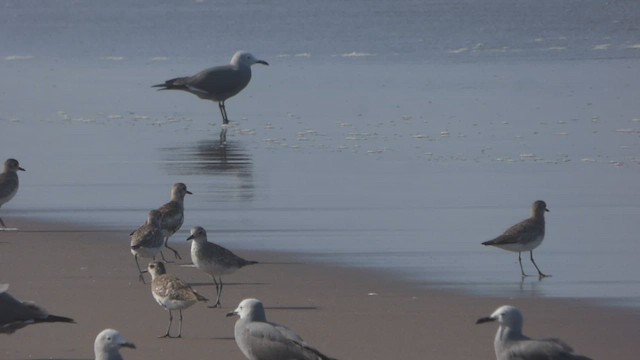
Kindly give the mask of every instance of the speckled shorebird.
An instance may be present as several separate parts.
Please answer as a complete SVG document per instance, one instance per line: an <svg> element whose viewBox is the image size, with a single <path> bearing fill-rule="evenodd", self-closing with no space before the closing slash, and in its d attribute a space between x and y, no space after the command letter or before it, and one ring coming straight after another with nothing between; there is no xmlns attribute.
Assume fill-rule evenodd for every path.
<svg viewBox="0 0 640 360"><path fill-rule="evenodd" d="M182 258L176 250L168 246L169 237L176 233L181 227L184 221L184 199L187 194L192 194L187 188L184 183L176 183L172 186L171 195L171 200L167 203L161 206L158 210L161 214L162 218L161 223L161 228L163 232L164 242L164 246L174 252L175 258L180 259Z"/></svg>
<svg viewBox="0 0 640 360"><path fill-rule="evenodd" d="M534 202L531 209L532 215L531 217L520 222L507 229L503 234L494 239L481 243L486 246L494 246L508 251L517 252L522 276L527 276L522 268L521 255L521 251L529 251L531 261L537 269L540 278L550 276L542 273L535 262L533 256L533 249L537 248L541 243L545 235L545 222L544 213L549 211L544 201L539 200Z"/></svg>
<svg viewBox="0 0 640 360"><path fill-rule="evenodd" d="M139 273L139 279L144 283L143 271L140 267L138 260L138 257L149 258L155 259L156 255L160 252L164 242L163 234L160 226L162 214L157 210L151 210L148 214L147 222L131 233L131 252L134 256Z"/></svg>
<svg viewBox="0 0 640 360"><path fill-rule="evenodd" d="M191 247L191 258L196 267L202 271L210 275L216 287L217 298L216 303L211 307L217 307L221 306L220 299L223 286L222 275L230 274L243 267L249 265L256 264L257 262L243 259L224 247L218 245L207 241L206 231L202 227L196 226L191 229L191 234L186 241L193 240ZM215 279L218 275L218 280Z"/></svg>
<svg viewBox="0 0 640 360"><path fill-rule="evenodd" d="M4 163L4 171L0 175L0 207L4 204L11 200L16 194L18 190L19 186L19 179L16 171L26 171L19 164L18 160L12 159L7 159ZM0 216L0 226L7 228L1 217Z"/></svg>
<svg viewBox="0 0 640 360"><path fill-rule="evenodd" d="M31 302L21 301L15 298L7 292L9 284L0 284L0 333L11 334L20 329L28 325L40 323L60 322L71 323L75 323L73 319L66 317L48 314L46 310Z"/></svg>
<svg viewBox="0 0 640 360"><path fill-rule="evenodd" d="M124 359L119 352L120 349L124 347L135 349L136 348L135 344L127 341L117 330L111 329L105 329L98 334L95 340L94 345L95 360L122 360Z"/></svg>
<svg viewBox="0 0 640 360"><path fill-rule="evenodd" d="M522 333L523 321L523 317L520 311L512 306L506 305L498 308L491 316L478 319L475 324L480 324L488 322L498 322L499 326L494 341L494 348L497 360L538 360L542 359L549 360L592 360L584 356L574 354L573 349L560 339L550 338L537 340L529 338Z"/></svg>
<svg viewBox="0 0 640 360"><path fill-rule="evenodd" d="M170 337L170 330L173 318L172 311L179 310L179 331L177 337L181 337L183 315L182 317L182 310L187 308L199 301L207 302L208 299L200 295L185 282L174 276L167 274L163 263L159 262L151 262L148 266L148 271L152 277L151 289L154 299L164 308L169 311L169 323L165 334L158 337Z"/></svg>
<svg viewBox="0 0 640 360"><path fill-rule="evenodd" d="M211 100L217 102L223 119L223 124L228 124L228 119L225 106L225 100L237 94L247 86L251 78L251 65L258 63L258 64L269 65L266 61L256 59L252 54L242 51L238 51L233 56L229 64L206 69L192 76L181 77L168 80L161 84L153 85L161 90L182 90L193 94L202 99Z"/></svg>
<svg viewBox="0 0 640 360"><path fill-rule="evenodd" d="M237 315L241 317L235 322L234 335L236 344L248 360L277 360L288 359L311 360L335 360L323 354L316 349L310 346L297 334L287 327L267 321L263 305L258 299L244 299L234 311L227 314L227 316Z"/></svg>

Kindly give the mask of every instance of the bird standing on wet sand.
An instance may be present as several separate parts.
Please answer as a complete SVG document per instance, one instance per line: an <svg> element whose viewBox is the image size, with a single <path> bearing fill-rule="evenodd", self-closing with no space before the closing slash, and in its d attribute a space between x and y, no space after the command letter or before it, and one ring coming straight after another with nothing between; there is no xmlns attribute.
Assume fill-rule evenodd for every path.
<svg viewBox="0 0 640 360"><path fill-rule="evenodd" d="M125 347L134 349L136 348L135 344L128 342L117 330L111 329L105 329L98 334L94 342L94 346L95 360L124 360L119 351L120 348Z"/></svg>
<svg viewBox="0 0 640 360"><path fill-rule="evenodd" d="M164 242L164 246L174 252L175 258L180 259L182 258L176 250L168 246L168 239L180 229L184 221L184 199L187 194L192 194L187 188L184 183L176 183L172 186L171 195L171 201L161 206L158 210L161 215L161 228L163 232Z"/></svg>
<svg viewBox="0 0 640 360"><path fill-rule="evenodd" d="M494 341L494 347L497 360L538 360L542 359L549 360L592 360L584 356L574 354L572 348L560 339L550 338L537 340L529 338L522 333L523 321L523 317L520 311L512 306L506 305L496 309L491 316L478 319L475 324L498 321L499 326Z"/></svg>
<svg viewBox="0 0 640 360"><path fill-rule="evenodd" d="M537 248L541 243L545 235L545 222L544 213L549 211L544 201L538 200L533 203L531 210L532 214L531 217L520 222L507 229L503 234L494 239L482 243L482 245L489 246L494 246L508 251L517 252L522 276L527 276L522 268L521 255L521 251L529 251L531 261L537 269L540 278L550 276L542 273L533 259L533 249Z"/></svg>
<svg viewBox="0 0 640 360"><path fill-rule="evenodd" d="M161 225L162 214L157 210L151 210L148 214L147 222L131 233L131 241L130 245L139 273L139 280L144 283L143 272L139 265L138 257L151 258L154 260L163 245L164 241Z"/></svg>
<svg viewBox="0 0 640 360"><path fill-rule="evenodd" d="M216 286L217 298L216 303L211 307L221 307L220 299L223 286L222 275L230 274L243 267L248 265L257 264L257 261L248 261L236 255L228 249L213 243L207 241L206 230L198 226L191 229L191 236L188 237L186 241L193 240L191 248L191 257L192 261L197 268L211 276ZM218 280L215 279L217 274Z"/></svg>
<svg viewBox="0 0 640 360"><path fill-rule="evenodd" d="M152 295L159 305L169 311L169 323L165 334L158 337L170 337L170 330L173 318L172 311L179 310L179 331L176 337L180 338L182 329L182 309L185 309L200 301L206 302L208 299L200 295L185 282L174 276L167 274L163 263L159 262L151 262L148 266L148 271L152 277L152 281L151 285Z"/></svg>
<svg viewBox="0 0 640 360"><path fill-rule="evenodd" d="M52 322L57 322L76 323L73 319L66 317L48 314L46 310L31 302L21 301L15 298L7 292L9 284L0 284L0 333L11 334L17 330L32 324Z"/></svg>
<svg viewBox="0 0 640 360"><path fill-rule="evenodd" d="M256 59L252 54L242 51L238 51L233 56L229 64L206 69L192 76L171 79L162 84L152 85L160 90L181 90L189 92L203 99L217 102L223 119L223 124L229 124L225 106L225 100L237 94L247 86L251 78L251 65L258 63L258 64L269 65L266 61Z"/></svg>
<svg viewBox="0 0 640 360"><path fill-rule="evenodd" d="M19 164L18 160L12 159L7 159L4 164L4 171L0 175L0 207L4 204L11 200L16 194L18 190L19 186L19 181L17 171L26 171ZM0 217L0 225L6 229L6 226Z"/></svg>

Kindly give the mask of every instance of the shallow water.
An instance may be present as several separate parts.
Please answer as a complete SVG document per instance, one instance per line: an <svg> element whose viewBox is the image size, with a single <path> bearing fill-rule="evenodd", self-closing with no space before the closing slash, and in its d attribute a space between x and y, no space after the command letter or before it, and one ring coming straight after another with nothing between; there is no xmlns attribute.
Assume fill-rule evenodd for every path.
<svg viewBox="0 0 640 360"><path fill-rule="evenodd" d="M573 27L561 21L574 2L543 2L534 11L552 15L546 24L524 21L511 37L499 32L477 32L473 21L463 28L439 22L429 31L420 30L420 17L401 17L416 6L430 14L472 15L455 4L424 10L419 3L401 2L397 14L383 1L375 3L368 17L358 17L349 36L326 43L315 33L321 29L337 33L365 5L355 2L327 26L307 7L289 7L290 14L316 19L300 33L286 32L298 19L282 23L267 19L275 38L251 37L244 30L210 42L204 33L164 30L146 17L132 25L127 16L158 14L177 8L177 19L199 25L208 11L193 12L192 6L210 8L210 3L135 8L117 18L118 3L108 11L77 2L85 16L111 19L89 23L58 9L35 7L28 2L5 2L4 29L25 31L17 42L4 36L0 74L5 83L0 100L0 155L18 158L24 168L19 195L0 210L5 223L16 217L94 224L127 233L145 221L147 211L167 201L172 182L184 181L194 194L186 199L186 224L174 241L186 239L189 226L200 225L209 230L211 240L235 249L265 249L308 253L314 260L385 269L444 288L509 297L528 296L588 298L614 305L640 306L637 255L640 249L634 225L640 214L639 172L640 112L637 103L640 53L633 47L639 31L628 26L634 13L619 10L636 4L617 2L611 12L596 12L600 2L583 2ZM215 104L202 101L189 94L153 91L149 85L226 61L239 43L271 63L270 67L254 66L254 78L246 90L226 103L233 125L228 129L226 146L220 147L220 116ZM529 205L538 198L548 202L547 237L534 254L538 265L552 278L520 278L516 254L479 245L529 215ZM502 8L495 19L476 18L480 22L506 26L519 18L520 8ZM38 19L44 11L52 21L39 23L55 41L44 44L35 37L27 19ZM229 12L243 14L262 3L229 4ZM127 41L121 32L108 33L119 25L143 31ZM481 41L506 50L499 52L469 45ZM366 23L380 41L365 37ZM566 44L565 49L549 45L549 39ZM586 18L598 25L585 32ZM425 47L397 40L414 38ZM525 255L525 271L535 273ZM441 41L423 41L426 34ZM505 4L491 1L493 9Z"/></svg>

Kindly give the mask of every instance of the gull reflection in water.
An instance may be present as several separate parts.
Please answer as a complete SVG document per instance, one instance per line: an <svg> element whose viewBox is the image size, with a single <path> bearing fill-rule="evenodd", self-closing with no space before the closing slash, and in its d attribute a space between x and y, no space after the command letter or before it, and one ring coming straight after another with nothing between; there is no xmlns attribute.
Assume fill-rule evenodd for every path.
<svg viewBox="0 0 640 360"><path fill-rule="evenodd" d="M254 198L253 164L251 156L239 141L226 141L226 130L220 133L221 140L225 135L225 142L207 139L181 146L162 148L165 169L171 175L207 175L210 180L207 193L198 195L212 196L214 201L246 201Z"/></svg>

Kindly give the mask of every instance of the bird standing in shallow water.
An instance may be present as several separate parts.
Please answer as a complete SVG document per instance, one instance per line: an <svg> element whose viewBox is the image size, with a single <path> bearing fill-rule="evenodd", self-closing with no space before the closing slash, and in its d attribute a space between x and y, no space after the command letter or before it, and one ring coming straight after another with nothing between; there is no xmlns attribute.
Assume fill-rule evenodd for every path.
<svg viewBox="0 0 640 360"><path fill-rule="evenodd" d="M523 321L523 317L520 311L512 306L506 305L496 309L491 316L478 319L475 324L498 321L499 325L494 342L494 347L497 360L537 360L541 359L550 360L591 360L590 358L574 354L572 348L560 339L553 339L555 338L537 340L529 338L522 333Z"/></svg>
<svg viewBox="0 0 640 360"><path fill-rule="evenodd" d="M179 310L179 331L177 337L181 337L182 325L182 310L187 308L199 301L207 302L208 299L200 295L185 282L177 277L167 274L163 263L159 262L151 262L148 266L148 271L152 277L152 281L151 285L152 295L159 305L169 311L169 321L166 333L158 337L170 337L170 330L173 318L172 311Z"/></svg>
<svg viewBox="0 0 640 360"><path fill-rule="evenodd" d="M171 79L166 81L162 84L152 85L160 90L180 90L189 92L203 99L217 102L223 119L223 124L229 124L225 106L225 100L237 94L247 86L251 78L251 65L258 63L258 64L269 65L266 61L256 59L252 54L244 51L238 51L233 56L229 64L206 69L192 76L182 77Z"/></svg>
<svg viewBox="0 0 640 360"><path fill-rule="evenodd" d="M26 171L19 164L18 160L12 159L7 159L4 164L4 171L0 175L0 207L4 204L11 200L16 194L18 190L19 186L19 181L17 171ZM1 217L0 220L0 225L5 228L7 228Z"/></svg>
<svg viewBox="0 0 640 360"><path fill-rule="evenodd" d="M217 298L216 303L211 307L221 307L220 299L223 285L222 279L222 275L230 274L243 267L248 265L257 264L257 262L243 259L224 247L218 245L207 241L206 230L198 226L191 229L191 234L186 241L193 240L191 248L191 255L192 261L197 268L210 275L216 285ZM215 279L217 274L218 280Z"/></svg>
<svg viewBox="0 0 640 360"><path fill-rule="evenodd" d="M482 243L482 245L489 246L494 246L509 251L518 252L518 258L521 270L521 274L524 278L526 275L523 269L521 259L521 251L530 251L530 258L537 270L540 278L551 276L542 273L533 259L533 249L537 248L543 240L545 235L545 222L544 213L549 211L544 201L538 200L533 203L531 210L532 214L531 217L520 222L507 229L503 234L494 239Z"/></svg>

